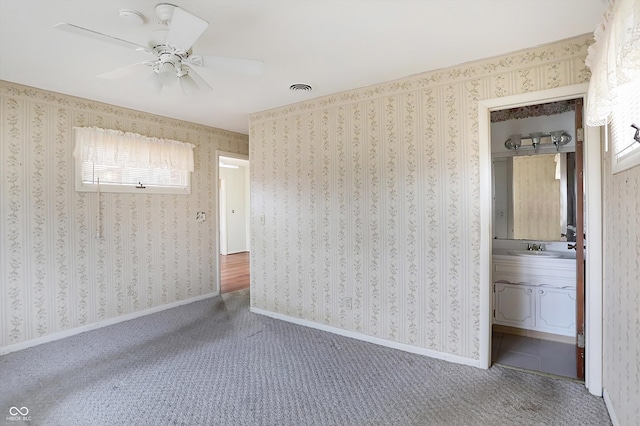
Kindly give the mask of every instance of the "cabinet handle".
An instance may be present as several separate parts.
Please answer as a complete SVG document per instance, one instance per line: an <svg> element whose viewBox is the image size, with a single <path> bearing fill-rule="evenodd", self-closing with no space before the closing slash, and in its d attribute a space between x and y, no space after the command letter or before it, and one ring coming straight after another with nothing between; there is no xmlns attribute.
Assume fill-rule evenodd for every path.
<svg viewBox="0 0 640 426"><path fill-rule="evenodd" d="M544 294L544 290L539 290L539 292L538 290L539 294Z"/></svg>
<svg viewBox="0 0 640 426"><path fill-rule="evenodd" d="M531 294L532 293L532 289L528 289L527 288L526 293Z"/></svg>

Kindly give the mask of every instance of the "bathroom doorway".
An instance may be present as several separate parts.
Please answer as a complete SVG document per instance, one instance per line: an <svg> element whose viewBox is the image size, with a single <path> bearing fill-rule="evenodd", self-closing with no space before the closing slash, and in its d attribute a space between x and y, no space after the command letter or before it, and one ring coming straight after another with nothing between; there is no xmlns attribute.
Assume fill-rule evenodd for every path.
<svg viewBox="0 0 640 426"><path fill-rule="evenodd" d="M491 112L491 138L493 213L493 289L492 363L576 379L584 379L583 359L584 344L576 336L583 335L584 271L577 266L582 264L582 242L577 241L582 233L582 211L583 187L578 176L582 176L582 136L575 130L582 128L582 99L567 99L547 103L528 105Z"/></svg>
<svg viewBox="0 0 640 426"><path fill-rule="evenodd" d="M518 337L530 337L537 320L549 321L548 313L554 311L553 307L570 297L558 282L568 280L566 273L566 258L563 266L555 270L542 268L537 264L551 252L567 252L570 243L581 247L580 241L547 241L541 238L525 236L510 242L518 246L503 246L501 255L506 256L508 250L525 254L519 257L509 253L512 264L507 266L494 262L493 247L502 243L494 234L494 227L500 219L494 220L495 207L494 193L481 193L481 314L480 365L488 368L499 351L514 352L518 340L527 341ZM600 129L586 127L584 131L585 149L584 162L585 204L585 227L590 233L589 245L584 252L590 258L584 273L586 279L585 292L584 343L589 342L584 359L580 356L577 361L585 360L585 385L594 395L602 395L602 307L599 302L602 298L602 238ZM480 154L480 187L492 187L494 171L491 150L491 125L490 116L492 112L576 99L584 100L587 89L585 84L486 100L478 102ZM565 130L561 128L540 129L546 139L542 145L534 146L534 138L530 137L533 132L536 143L540 143L536 129L529 129L519 134L530 138L512 138L512 148L523 142L531 151L550 149L558 153L557 147L550 138L552 131ZM520 332L521 336L500 330L493 340L494 309L502 311L504 323L509 321L520 322ZM529 341L530 352L559 354L563 350L544 348L548 342L563 343L562 338L548 339L550 335L536 335L532 349ZM543 272L543 280L525 289L518 280L517 273L520 268L531 271ZM546 324L542 332L557 336L559 329L566 325L566 317L551 317L551 324ZM509 310L515 299L530 311L519 317ZM538 250L542 242L548 253L529 254L527 249ZM569 344L575 347L579 343L576 335L571 333ZM574 275L578 275L577 266L579 260L572 260ZM514 133L517 137L518 131L505 136L500 143L504 144ZM497 300L494 294L494 283L497 292L504 293ZM528 292L531 297L527 299L517 294ZM546 297L544 301L536 300L536 294ZM502 219L510 226L509 219L505 214ZM517 337L504 340L506 334ZM566 234L560 238L570 240ZM543 210L534 208L532 213ZM561 138L562 132L554 135ZM574 131L574 142L578 132Z"/></svg>

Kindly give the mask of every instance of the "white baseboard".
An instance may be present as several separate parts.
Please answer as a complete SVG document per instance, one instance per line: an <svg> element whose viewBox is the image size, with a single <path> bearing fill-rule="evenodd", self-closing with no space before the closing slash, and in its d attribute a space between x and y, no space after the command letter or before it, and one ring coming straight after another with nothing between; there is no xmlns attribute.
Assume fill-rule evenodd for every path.
<svg viewBox="0 0 640 426"><path fill-rule="evenodd" d="M169 303L151 308L99 321L71 329L43 336L0 348L0 355L18 351L31 347L61 339L89 331L119 323L183 305L195 302L217 296L218 293L207 294Z"/></svg>
<svg viewBox="0 0 640 426"><path fill-rule="evenodd" d="M603 391L603 396L606 407L613 426L620 426L620 423L616 416L614 408L606 387Z"/></svg>
<svg viewBox="0 0 640 426"><path fill-rule="evenodd" d="M396 342L351 331L319 323L265 310L259 308L251 307L250 311L257 314L307 327L316 329L351 338L407 352L464 365L467 365L480 368L480 361L465 357L436 351Z"/></svg>

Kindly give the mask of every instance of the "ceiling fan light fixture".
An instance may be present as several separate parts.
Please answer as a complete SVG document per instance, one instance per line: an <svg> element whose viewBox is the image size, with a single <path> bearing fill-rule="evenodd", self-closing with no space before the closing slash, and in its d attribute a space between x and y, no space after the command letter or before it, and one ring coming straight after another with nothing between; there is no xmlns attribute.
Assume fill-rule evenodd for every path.
<svg viewBox="0 0 640 426"><path fill-rule="evenodd" d="M166 61L159 64L155 71L158 76L159 81L164 85L169 85L173 84L176 78L176 67L174 63L170 61Z"/></svg>

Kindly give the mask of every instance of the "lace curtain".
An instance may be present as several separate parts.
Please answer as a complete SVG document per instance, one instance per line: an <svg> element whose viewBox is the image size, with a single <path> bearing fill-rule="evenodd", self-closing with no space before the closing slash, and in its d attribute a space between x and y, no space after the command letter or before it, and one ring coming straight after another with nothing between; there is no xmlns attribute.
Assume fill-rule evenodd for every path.
<svg viewBox="0 0 640 426"><path fill-rule="evenodd" d="M95 127L74 127L75 141L74 157L100 165L142 168L169 169L179 171L194 171L194 160L193 151L194 145L173 140L148 137L133 133Z"/></svg>
<svg viewBox="0 0 640 426"><path fill-rule="evenodd" d="M589 49L586 64L591 70L592 74L589 87L587 101L587 124L591 126L600 126L608 123L613 109L617 104L617 96L620 90L624 90L631 84L640 84L640 0L610 0L610 5L605 13L603 22L597 27L594 33L595 42Z"/></svg>

